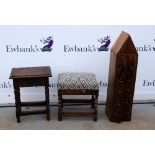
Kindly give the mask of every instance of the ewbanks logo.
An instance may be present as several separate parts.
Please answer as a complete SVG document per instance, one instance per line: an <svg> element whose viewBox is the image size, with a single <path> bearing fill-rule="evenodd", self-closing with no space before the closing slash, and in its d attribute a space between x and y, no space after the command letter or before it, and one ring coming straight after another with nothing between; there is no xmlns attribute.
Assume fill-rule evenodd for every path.
<svg viewBox="0 0 155 155"><path fill-rule="evenodd" d="M100 42L99 48L98 46L93 44L91 46L90 44L85 46L80 46L76 44L74 45L64 45L64 52L101 52L103 51L108 52L110 44L111 43L110 36L108 36L98 39L99 44Z"/></svg>
<svg viewBox="0 0 155 155"><path fill-rule="evenodd" d="M18 44L16 45L6 45L6 52L15 53L28 53L33 52L31 53L42 52L50 52L52 51L53 41L53 37L49 36L49 37L41 39L40 38L40 42L44 45L43 46L41 49L38 44L32 45L32 44L25 47L22 46Z"/></svg>
<svg viewBox="0 0 155 155"><path fill-rule="evenodd" d="M108 37L104 37L104 39L102 38L98 39L98 40L101 44L100 48L97 49L100 51L108 51L109 50L109 46L111 42L110 37L111 36L106 36Z"/></svg>
<svg viewBox="0 0 155 155"><path fill-rule="evenodd" d="M47 37L45 40L44 38L40 40L44 45L42 49L41 47L41 51L43 52L47 52L45 51L50 52L52 51L52 48L51 48L53 44L53 39L50 35L50 37Z"/></svg>
<svg viewBox="0 0 155 155"><path fill-rule="evenodd" d="M23 53L30 52L34 53L35 52L39 52L40 50L37 45L31 45L28 47L29 46L25 47L21 47L20 45L12 46L14 45L6 45L6 52L15 53Z"/></svg>
<svg viewBox="0 0 155 155"><path fill-rule="evenodd" d="M155 52L155 38L153 41L154 44L153 45L149 44L145 44L141 46L137 46L136 49L138 52Z"/></svg>

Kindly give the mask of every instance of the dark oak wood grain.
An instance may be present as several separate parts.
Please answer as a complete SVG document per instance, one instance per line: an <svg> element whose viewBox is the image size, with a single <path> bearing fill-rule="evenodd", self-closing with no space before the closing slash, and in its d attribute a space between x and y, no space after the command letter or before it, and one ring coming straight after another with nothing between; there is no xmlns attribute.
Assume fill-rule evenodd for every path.
<svg viewBox="0 0 155 155"><path fill-rule="evenodd" d="M98 109L98 100L99 90L84 90L80 89L82 90L58 90L58 98L59 102L58 107L58 120L60 121L62 120L62 116L92 116L94 117L94 121L97 121ZM63 108L65 105L65 103L72 103L72 106L74 106L78 105L73 103L79 103L78 106L81 105L86 104L84 103L89 103L93 109L93 111L91 112L74 112L64 111ZM90 99L63 99L64 94L65 95L90 95L93 97Z"/></svg>
<svg viewBox="0 0 155 155"><path fill-rule="evenodd" d="M14 91L15 96L16 114L17 121L19 124L20 120L20 116L32 115L45 114L46 114L47 118L47 120L50 120L50 115L49 96L49 77L51 77L52 76L50 67L48 66L42 66L40 67L35 67L17 68L13 68L10 75L10 79L13 79ZM35 86L44 86L45 88L45 101L31 102L21 102L20 95L20 88L23 87L33 87ZM21 108L26 106L43 106L47 109L46 110L34 111L22 111Z"/></svg>
<svg viewBox="0 0 155 155"><path fill-rule="evenodd" d="M137 67L138 59L138 54L135 47L133 42L129 34L125 32L122 32L116 41L111 50L110 57L109 73L108 86L107 94L106 109L106 113L110 120L110 121L114 122L129 121L131 120L132 108L134 92L136 76Z"/></svg>
<svg viewBox="0 0 155 155"><path fill-rule="evenodd" d="M40 67L32 67L16 68L12 68L11 75L10 74L10 79L14 79L18 78L16 79L20 78L18 79L27 78L34 78L38 77L36 78L42 77L40 78L45 77L50 77L52 76L50 67L48 66L42 66Z"/></svg>

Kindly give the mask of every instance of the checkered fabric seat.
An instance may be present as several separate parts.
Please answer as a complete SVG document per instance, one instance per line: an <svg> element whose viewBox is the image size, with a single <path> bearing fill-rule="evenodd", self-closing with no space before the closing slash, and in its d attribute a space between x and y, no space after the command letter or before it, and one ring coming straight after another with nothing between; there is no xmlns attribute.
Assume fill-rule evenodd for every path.
<svg viewBox="0 0 155 155"><path fill-rule="evenodd" d="M98 90L99 88L99 86L96 80L96 78L94 74L92 73L62 73L58 75L58 90L82 90L80 89L85 90Z"/></svg>
<svg viewBox="0 0 155 155"><path fill-rule="evenodd" d="M92 73L76 73L72 72L74 73L62 73L58 75L58 101L59 99L58 108L58 120L60 121L62 120L62 116L92 116L94 117L94 121L97 121L97 117L98 109L97 111L98 104L99 86L96 80L96 78L94 74ZM77 105L83 105L83 103L86 104L86 103L91 105L91 108L94 110L88 111L66 111L64 108L64 107L67 103L70 104L72 104L72 106L76 106L77 103L80 103ZM91 99L82 99L78 96L76 96L77 95L87 95L91 96ZM70 97L71 95L75 95L76 97L77 98L71 99Z"/></svg>

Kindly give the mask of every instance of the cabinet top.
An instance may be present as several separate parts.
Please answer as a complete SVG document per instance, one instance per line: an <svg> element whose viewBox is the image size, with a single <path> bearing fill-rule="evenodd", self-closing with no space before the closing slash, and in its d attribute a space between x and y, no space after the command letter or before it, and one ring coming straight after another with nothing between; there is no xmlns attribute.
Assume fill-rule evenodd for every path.
<svg viewBox="0 0 155 155"><path fill-rule="evenodd" d="M32 67L16 68L12 68L11 74L10 75L10 79L14 79L25 78L31 78L46 77L51 77L52 75L51 71L50 66L40 66L38 67Z"/></svg>
<svg viewBox="0 0 155 155"><path fill-rule="evenodd" d="M130 35L127 33L123 31L121 33L114 44L111 49L111 51L117 54L119 53L124 54L138 54L135 46L132 40Z"/></svg>

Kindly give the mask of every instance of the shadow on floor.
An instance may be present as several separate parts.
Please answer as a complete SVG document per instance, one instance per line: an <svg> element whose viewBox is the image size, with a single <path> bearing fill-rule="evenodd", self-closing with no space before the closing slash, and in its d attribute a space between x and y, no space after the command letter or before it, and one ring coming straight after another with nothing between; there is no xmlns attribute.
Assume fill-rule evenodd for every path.
<svg viewBox="0 0 155 155"><path fill-rule="evenodd" d="M155 128L155 105L153 104L134 104L133 107L132 116L132 120L129 122L116 123L110 122L105 114L105 106L101 104L98 108L99 110L98 117L98 121L94 122L92 117L63 117L62 121L60 123L57 119L57 107L51 107L51 119L50 121L46 121L46 116L44 115L39 115L25 116L21 117L21 123L16 123L15 111L15 107L4 108L0 108L0 129L7 130L154 130ZM83 106L79 109L84 109L87 107ZM72 107L66 107L73 110L75 109Z"/></svg>

